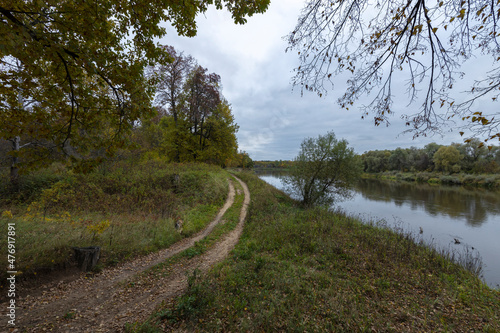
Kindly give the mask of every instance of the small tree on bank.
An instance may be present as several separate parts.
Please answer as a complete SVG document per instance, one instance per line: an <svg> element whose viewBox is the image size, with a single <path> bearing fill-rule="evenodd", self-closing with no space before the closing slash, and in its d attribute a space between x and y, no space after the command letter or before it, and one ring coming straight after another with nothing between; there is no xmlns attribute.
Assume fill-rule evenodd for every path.
<svg viewBox="0 0 500 333"><path fill-rule="evenodd" d="M337 199L349 196L351 185L358 178L361 173L361 167L359 160L355 154L353 149L348 147L348 143L345 139L337 140L333 132L328 132L326 135L315 138L307 138L301 144L301 149L298 156L294 160L294 164L289 176L285 181L290 191L300 197L304 206L323 205L330 205Z"/></svg>

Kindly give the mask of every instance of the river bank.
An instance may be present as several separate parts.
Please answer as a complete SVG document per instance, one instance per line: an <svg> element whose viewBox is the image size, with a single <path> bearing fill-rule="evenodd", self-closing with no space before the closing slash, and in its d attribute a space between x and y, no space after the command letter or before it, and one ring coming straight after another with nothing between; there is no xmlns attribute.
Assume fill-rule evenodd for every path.
<svg viewBox="0 0 500 333"><path fill-rule="evenodd" d="M456 256L469 256L479 258L483 264L482 276L484 280L490 287L500 288L500 263L497 256L500 251L500 244L497 237L500 232L500 192L479 187L452 186L371 178L362 178L354 185L349 199L336 202L332 209L341 210L346 213L368 223L375 221L381 223L394 230L403 230L408 233L412 233L427 244L433 247L456 253ZM282 180L286 173L275 173L260 173L259 177L275 187L286 192L286 187Z"/></svg>
<svg viewBox="0 0 500 333"><path fill-rule="evenodd" d="M361 176L364 178L370 178L422 183L427 183L435 185L453 185L466 186L481 187L489 189L498 190L500 189L500 174L467 174L463 173L449 174L437 172L408 172L386 171L387 172L375 173L365 173Z"/></svg>
<svg viewBox="0 0 500 333"><path fill-rule="evenodd" d="M302 209L294 200L249 172L237 175L246 182L252 195L248 218L242 237L229 258L204 276L193 274L188 292L174 303L161 307L147 322L134 326L136 332L152 332L170 330L197 331L461 331L474 331L495 332L500 330L500 293L487 287L476 275L447 259L435 250L418 243L409 235L395 233L389 229L363 223L357 219L324 208Z"/></svg>

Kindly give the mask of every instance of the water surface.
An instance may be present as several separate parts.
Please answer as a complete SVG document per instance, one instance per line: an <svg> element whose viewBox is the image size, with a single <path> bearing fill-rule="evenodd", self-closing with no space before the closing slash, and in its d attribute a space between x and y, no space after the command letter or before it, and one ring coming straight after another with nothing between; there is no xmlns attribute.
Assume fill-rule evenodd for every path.
<svg viewBox="0 0 500 333"><path fill-rule="evenodd" d="M336 204L336 206L351 215L359 217L363 220L382 221L393 228L402 228L407 231L420 235L427 242L437 247L451 251L480 253L483 263L483 277L486 283L492 287L500 287L500 193L481 189L466 189L461 187L437 186L370 179L361 179L356 186L351 199ZM259 174L260 178L279 189L283 189L283 184L281 180L284 174L277 172Z"/></svg>

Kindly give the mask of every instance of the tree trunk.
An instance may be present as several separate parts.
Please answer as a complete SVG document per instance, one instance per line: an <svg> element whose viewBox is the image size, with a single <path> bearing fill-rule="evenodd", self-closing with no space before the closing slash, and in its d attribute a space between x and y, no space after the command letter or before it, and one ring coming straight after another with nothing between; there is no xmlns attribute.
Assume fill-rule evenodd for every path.
<svg viewBox="0 0 500 333"><path fill-rule="evenodd" d="M18 183L19 177L17 163L18 165L18 160L17 153L19 152L20 148L20 138L21 137L17 136L11 140L12 142L12 150L14 151L14 155L12 156L11 163L10 174L11 184L15 187Z"/></svg>
<svg viewBox="0 0 500 333"><path fill-rule="evenodd" d="M99 259L100 253L100 247L94 246L96 247L84 247L82 248L72 247L75 252L75 258L78 264L79 268L83 271L89 271L96 266Z"/></svg>

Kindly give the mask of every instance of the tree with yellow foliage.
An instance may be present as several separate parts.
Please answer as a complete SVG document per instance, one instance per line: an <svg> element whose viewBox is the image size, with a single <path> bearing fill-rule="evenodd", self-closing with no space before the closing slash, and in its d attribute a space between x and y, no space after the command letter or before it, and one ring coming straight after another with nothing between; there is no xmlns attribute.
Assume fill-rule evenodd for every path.
<svg viewBox="0 0 500 333"><path fill-rule="evenodd" d="M104 0L76 1L0 0L0 125L0 138L13 141L13 151L12 176L17 178L18 158L23 162L42 162L55 153L82 161L89 151L101 150L101 154L112 154L116 149L127 145L127 135L138 120L151 115L151 103L153 96L153 82L143 74L146 66L158 63L165 64L172 60L167 51L155 41L166 35L167 30L159 23L170 22L179 35L192 36L196 34L196 16L206 11L211 5L221 10L224 6L231 13L235 23L244 24L248 16L266 11L270 0L245 1L241 0L134 1L122 0ZM29 159L22 154L30 151L34 152ZM101 137L98 133L107 127L107 133ZM101 156L89 156L96 160Z"/></svg>

